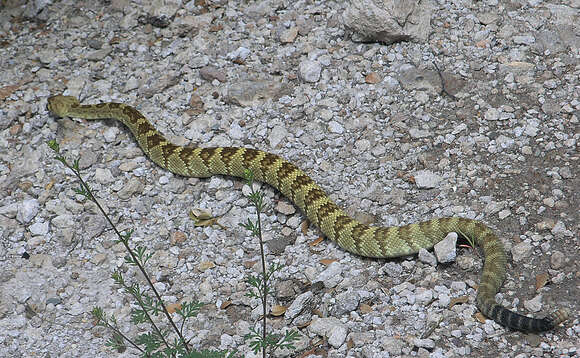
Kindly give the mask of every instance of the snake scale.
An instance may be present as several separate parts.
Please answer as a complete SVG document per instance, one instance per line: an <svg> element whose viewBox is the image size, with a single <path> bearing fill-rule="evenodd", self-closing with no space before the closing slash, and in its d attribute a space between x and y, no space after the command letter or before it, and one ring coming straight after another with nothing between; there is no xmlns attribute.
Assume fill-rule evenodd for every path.
<svg viewBox="0 0 580 358"><path fill-rule="evenodd" d="M274 154L254 149L235 147L196 148L175 145L166 140L141 113L131 106L119 103L104 103L82 106L74 96L56 96L48 98L48 110L58 117L74 117L86 119L116 119L125 124L132 132L141 148L150 159L161 167L181 176L202 178L217 175L243 177L246 169L252 170L255 179L271 185L292 201L305 213L310 221L320 228L327 237L349 252L366 257L381 258L391 258L415 254L422 248L430 249L452 231L466 237L484 250L484 265L481 281L478 287L476 302L478 309L487 317L506 327L525 332L540 332L552 329L569 317L568 309L561 308L545 318L530 318L511 311L496 303L494 295L499 291L506 275L506 256L502 242L487 226L478 221L459 217L439 218L398 227L378 227L366 225L350 217L331 200L328 196L311 178L295 165Z"/></svg>

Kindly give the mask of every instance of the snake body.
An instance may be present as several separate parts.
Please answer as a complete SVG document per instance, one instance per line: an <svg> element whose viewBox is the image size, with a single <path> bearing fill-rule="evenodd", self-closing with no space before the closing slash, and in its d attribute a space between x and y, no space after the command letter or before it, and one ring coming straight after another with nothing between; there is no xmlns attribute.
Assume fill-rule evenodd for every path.
<svg viewBox="0 0 580 358"><path fill-rule="evenodd" d="M235 147L196 148L175 145L166 140L141 113L131 106L119 103L104 103L82 106L76 98L69 96L56 96L48 98L48 109L56 116L89 119L117 119L128 127L147 156L158 165L176 174L188 177L209 177L213 175L223 175L243 177L246 169L253 171L255 179L273 186L303 211L311 222L318 226L327 237L349 252L366 257L381 258L391 258L415 254L422 248L429 249L451 232L455 232L465 237L483 249L485 259L481 281L477 290L476 304L481 313L502 325L519 331L536 332L550 330L568 318L569 312L562 308L544 318L530 318L511 311L496 303L494 296L499 290L506 276L506 257L503 244L490 228L478 221L459 217L439 218L398 227L379 227L366 225L352 218L339 208L311 178L295 165L274 154L254 149Z"/></svg>

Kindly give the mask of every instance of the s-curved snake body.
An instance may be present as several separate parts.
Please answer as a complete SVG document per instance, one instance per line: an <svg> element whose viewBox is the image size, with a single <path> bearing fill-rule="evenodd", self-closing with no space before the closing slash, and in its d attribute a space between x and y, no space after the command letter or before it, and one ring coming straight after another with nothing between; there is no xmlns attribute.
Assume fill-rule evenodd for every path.
<svg viewBox="0 0 580 358"><path fill-rule="evenodd" d="M494 297L503 283L506 273L506 257L502 243L492 230L479 221L457 217L439 218L398 227L378 227L366 225L352 218L339 208L311 178L295 165L274 154L255 149L232 147L198 148L174 145L164 138L139 111L128 105L117 103L104 103L82 106L76 98L69 96L55 96L48 99L48 109L56 116L89 119L103 119L112 118L120 121L128 127L147 156L158 165L176 174L188 177L209 177L213 175L223 175L243 177L246 169L253 170L254 178L276 188L285 196L294 202L327 237L349 252L366 257L390 258L416 254L421 248L430 249L452 231L466 237L483 249L485 259L481 281L478 288L476 302L478 308L484 315L509 328L527 332L538 332L550 330L568 318L570 312L561 308L545 318L530 318L511 311L496 303Z"/></svg>

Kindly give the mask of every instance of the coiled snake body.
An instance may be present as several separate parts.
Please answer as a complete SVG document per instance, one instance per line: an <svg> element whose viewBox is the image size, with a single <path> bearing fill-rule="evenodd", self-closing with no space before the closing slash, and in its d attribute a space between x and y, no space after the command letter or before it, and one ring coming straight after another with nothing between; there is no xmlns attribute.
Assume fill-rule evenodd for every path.
<svg viewBox="0 0 580 358"><path fill-rule="evenodd" d="M511 311L496 303L494 297L503 283L506 273L506 256L501 241L489 228L479 221L457 217L439 218L398 227L378 227L365 225L350 217L332 201L322 189L307 175L295 165L274 154L254 149L233 147L199 148L177 146L167 141L140 112L128 105L117 103L103 103L92 105L81 105L76 98L68 96L55 96L48 99L48 109L55 115L61 117L76 117L86 119L101 119L112 118L120 121L128 127L147 156L159 166L179 175L190 177L209 177L213 175L224 175L243 177L246 169L253 171L255 179L266 183L276 188L285 196L294 202L327 237L349 252L367 257L390 258L415 254L422 248L430 249L452 231L466 237L483 249L485 259L481 281L477 291L476 305L484 315L507 327L525 332L539 332L551 329L568 318L569 312L565 309L560 309L543 319L526 317Z"/></svg>

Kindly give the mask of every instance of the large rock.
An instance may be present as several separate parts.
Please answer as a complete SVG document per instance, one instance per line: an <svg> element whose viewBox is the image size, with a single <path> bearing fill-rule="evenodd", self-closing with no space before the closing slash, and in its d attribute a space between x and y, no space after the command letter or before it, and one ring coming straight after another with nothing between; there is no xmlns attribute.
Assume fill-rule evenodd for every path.
<svg viewBox="0 0 580 358"><path fill-rule="evenodd" d="M423 1L417 0L352 0L350 5L343 14L343 19L345 26L351 29L355 33L352 37L353 41L369 42L374 41L382 42L388 44L396 42L413 40L412 41L422 42L426 41L431 30L430 23L433 7L430 0Z"/></svg>

